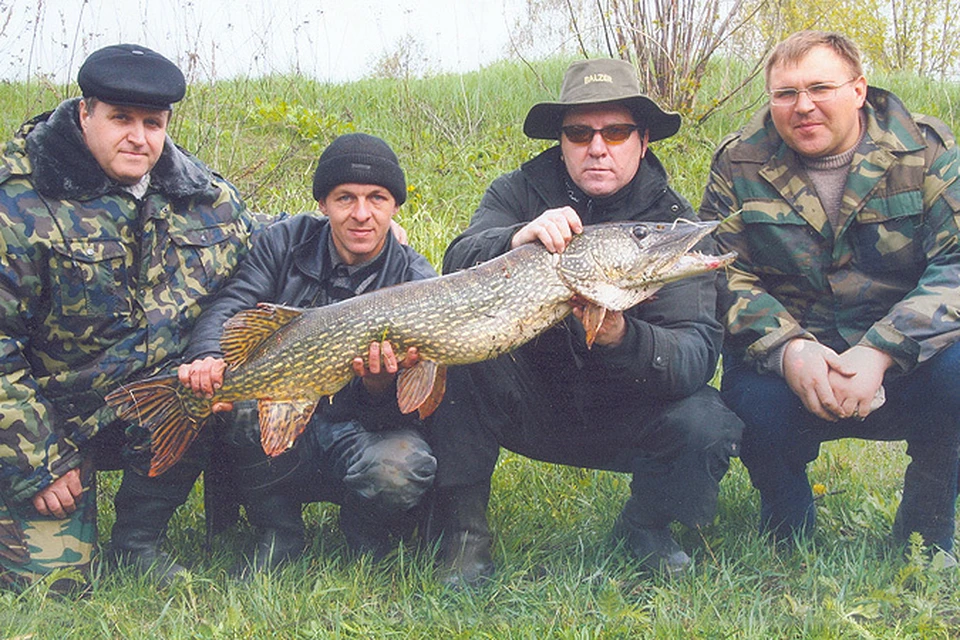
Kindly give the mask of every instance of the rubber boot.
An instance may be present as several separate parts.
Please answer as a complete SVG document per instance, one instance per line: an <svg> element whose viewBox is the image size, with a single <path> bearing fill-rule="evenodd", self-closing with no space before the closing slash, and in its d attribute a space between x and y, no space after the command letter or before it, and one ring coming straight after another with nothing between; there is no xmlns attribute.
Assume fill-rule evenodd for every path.
<svg viewBox="0 0 960 640"><path fill-rule="evenodd" d="M437 490L436 503L441 531L440 562L441 583L457 589L475 586L492 576L495 570L491 552L492 539L486 516L490 492L490 482L486 481L476 484L441 488Z"/></svg>
<svg viewBox="0 0 960 640"><path fill-rule="evenodd" d="M638 558L645 569L662 573L668 577L674 577L682 574L692 567L692 561L673 538L666 519L657 515L642 513L637 501L632 497L626 503L613 528L613 536L615 540L622 540L634 556Z"/></svg>
<svg viewBox="0 0 960 640"><path fill-rule="evenodd" d="M257 573L274 571L286 564L297 559L302 553L305 545L305 532L299 498L287 495L281 491L266 491L256 495L252 495L243 501L248 522L256 528L257 536L255 547L232 572L235 577L246 579Z"/></svg>
<svg viewBox="0 0 960 640"><path fill-rule="evenodd" d="M275 570L300 556L305 545L305 537L300 495L298 487L307 467L301 463L299 447L275 458L268 458L258 444L253 446L227 445L226 450L233 465L233 484L245 510L248 522L256 529L257 537L252 553L248 553L230 572L235 578L246 579L258 572Z"/></svg>
<svg viewBox="0 0 960 640"><path fill-rule="evenodd" d="M160 586L167 586L187 569L176 562L172 556L161 549L169 521L177 508L184 503L200 471L199 467L183 462L158 477L150 478L128 470L124 472L120 487L115 497L116 521L112 530L111 555L116 566L150 578Z"/></svg>

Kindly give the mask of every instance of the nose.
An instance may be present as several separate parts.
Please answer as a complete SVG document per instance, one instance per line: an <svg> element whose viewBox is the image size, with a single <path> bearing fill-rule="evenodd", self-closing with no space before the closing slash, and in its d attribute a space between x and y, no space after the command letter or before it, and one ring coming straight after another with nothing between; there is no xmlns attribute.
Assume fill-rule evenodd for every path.
<svg viewBox="0 0 960 640"><path fill-rule="evenodd" d="M798 95L794 107L795 111L802 112L807 112L811 111L815 108L815 104L806 91L801 91Z"/></svg>
<svg viewBox="0 0 960 640"><path fill-rule="evenodd" d="M606 142L603 139L600 131L595 131L588 145L588 153L593 156L600 156L606 154L607 150Z"/></svg>
<svg viewBox="0 0 960 640"><path fill-rule="evenodd" d="M364 196L357 199L357 204L354 210L353 215L354 218L360 221L368 220L372 216L370 204Z"/></svg>
<svg viewBox="0 0 960 640"><path fill-rule="evenodd" d="M135 144L140 145L145 144L145 128L142 122L137 121L133 121L128 129L127 136L128 139Z"/></svg>

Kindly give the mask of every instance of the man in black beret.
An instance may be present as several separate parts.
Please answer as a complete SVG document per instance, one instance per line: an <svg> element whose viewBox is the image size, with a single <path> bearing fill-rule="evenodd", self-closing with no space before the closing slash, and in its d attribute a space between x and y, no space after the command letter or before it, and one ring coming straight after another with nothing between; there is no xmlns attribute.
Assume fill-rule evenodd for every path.
<svg viewBox="0 0 960 640"><path fill-rule="evenodd" d="M235 188L193 156L177 148L166 134L173 104L184 98L185 76L171 61L143 46L124 44L102 48L85 59L77 78L83 97L71 99L24 124L0 157L0 337L0 584L20 586L62 567L89 568L97 538L95 469L125 469L115 500L116 520L112 535L112 555L121 563L164 583L184 569L158 548L171 515L187 496L204 463L204 442L194 444L181 463L159 478L150 478L133 471L145 464L150 453L128 443L127 428L103 402L103 397L123 383L175 369L202 306L226 280L247 250L256 222Z"/></svg>
<svg viewBox="0 0 960 640"><path fill-rule="evenodd" d="M305 543L301 503L322 500L340 504L340 526L350 550L380 558L415 524L416 507L432 484L436 464L415 414L402 415L397 405L395 377L400 369L417 364L416 350L396 355L389 341L371 343L367 355L354 359L355 380L316 409L307 427L291 449L272 459L263 454L256 403L236 403L225 445L233 476L230 486L243 503L248 521L258 529L257 543L234 573L246 574L275 568L301 554ZM427 260L391 234L391 221L406 197L406 179L395 154L382 139L359 132L338 137L321 153L313 181L313 193L322 216L306 213L280 220L262 233L249 255L197 323L180 370L181 382L199 393L210 394L221 384L225 367L220 342L224 322L238 312L264 302L296 307L324 306L387 286L437 275ZM227 404L213 409L228 410Z"/></svg>

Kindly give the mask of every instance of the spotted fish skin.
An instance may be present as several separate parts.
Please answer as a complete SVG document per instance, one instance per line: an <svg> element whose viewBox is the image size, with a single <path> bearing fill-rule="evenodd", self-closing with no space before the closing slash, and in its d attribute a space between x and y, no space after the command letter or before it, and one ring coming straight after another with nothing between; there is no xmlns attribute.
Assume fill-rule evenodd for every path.
<svg viewBox="0 0 960 640"><path fill-rule="evenodd" d="M353 378L352 359L366 352L370 342L389 340L398 354L416 346L421 363L403 373L398 383L398 401L403 412L437 405L442 394L443 367L489 360L516 348L553 326L572 311L574 302L600 310L596 322L599 327L605 310L621 311L638 304L669 282L719 268L733 262L733 254L718 257L689 252L717 223L682 223L611 223L586 227L561 254L550 253L539 244L528 244L472 268L433 279L404 283L315 309L298 309L266 304L239 313L226 323L221 343L229 366L221 389L210 399L196 396L171 377L144 380L116 390L106 398L122 418L136 420L153 434L151 476L161 473L181 456L210 413L213 402L259 399L262 444L269 455L280 454L294 443L321 398L335 394Z"/></svg>

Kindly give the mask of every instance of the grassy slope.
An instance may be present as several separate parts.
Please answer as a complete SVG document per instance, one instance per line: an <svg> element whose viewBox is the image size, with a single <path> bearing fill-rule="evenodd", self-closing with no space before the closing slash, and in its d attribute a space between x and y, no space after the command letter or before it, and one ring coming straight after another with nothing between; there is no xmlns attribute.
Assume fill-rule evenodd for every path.
<svg viewBox="0 0 960 640"><path fill-rule="evenodd" d="M627 638L852 638L953 637L960 633L959 577L930 570L921 559L905 562L886 545L906 459L900 443L830 443L810 471L813 481L825 484L829 492L820 502L820 527L814 542L791 554L769 547L754 533L758 499L738 462L723 483L718 521L702 531L680 531L684 547L695 551L698 571L684 580L669 584L639 573L636 564L607 541L607 532L629 490L628 476L534 463L508 453L500 459L491 506L499 574L490 586L473 593L449 593L435 584L429 555L405 549L380 568L348 557L336 525L336 507L313 504L305 510L312 544L305 560L280 575L239 587L223 577L247 531L227 535L212 556L203 551L203 519L198 490L171 525L171 544L196 569L191 579L165 592L122 576L103 577L93 595L79 602L44 597L44 584L21 595L0 593L0 638L182 637ZM546 146L522 137L521 122L531 103L553 99L567 61L552 60L533 67L504 62L474 74L414 80L367 80L344 86L325 86L291 76L192 86L171 127L174 138L235 182L253 207L266 212L310 210L309 184L317 154L336 134L355 130L378 134L392 143L407 171L411 197L399 216L418 248L437 264L447 243L466 224L487 183ZM702 126L687 125L678 136L654 145L681 194L698 203L714 146L754 110L760 89L732 101ZM941 117L957 130L958 87L906 76L874 79L902 96L912 109ZM28 116L54 106L73 91L44 86L0 85L0 130L5 138ZM705 105L737 83L736 72L725 66L716 70L702 91ZM111 523L116 474L103 474L101 529L106 539Z"/></svg>

